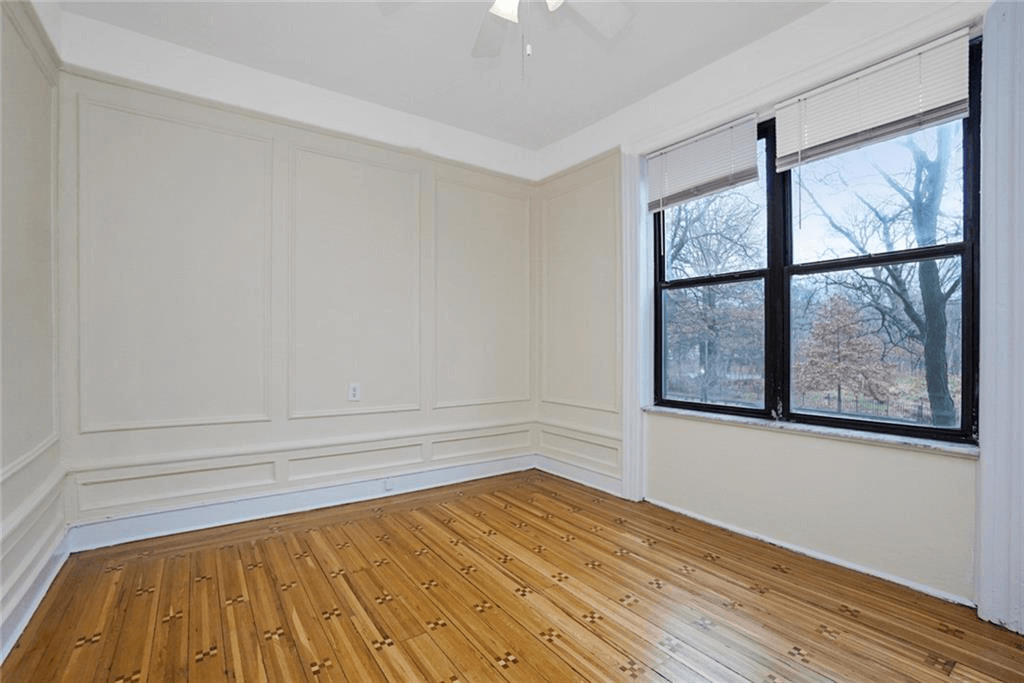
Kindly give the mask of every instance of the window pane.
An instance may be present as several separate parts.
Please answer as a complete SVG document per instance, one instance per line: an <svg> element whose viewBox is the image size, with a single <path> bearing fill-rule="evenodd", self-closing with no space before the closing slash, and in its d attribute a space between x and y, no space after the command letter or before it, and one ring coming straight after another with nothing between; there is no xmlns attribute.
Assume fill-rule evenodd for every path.
<svg viewBox="0 0 1024 683"><path fill-rule="evenodd" d="M800 263L959 242L963 239L963 177L962 122L955 121L806 164L793 170L793 262Z"/></svg>
<svg viewBox="0 0 1024 683"><path fill-rule="evenodd" d="M961 356L962 330L961 265L958 257L837 272L793 277L791 287L791 388L791 407L799 412L955 428L961 424Z"/></svg>
<svg viewBox="0 0 1024 683"><path fill-rule="evenodd" d="M757 280L744 282L663 291L663 338L662 391L664 399L764 408L764 281Z"/></svg>
<svg viewBox="0 0 1024 683"><path fill-rule="evenodd" d="M765 142L762 138L758 143L758 180L711 195L701 197L664 209L664 225L665 281L762 268L766 267L766 235Z"/></svg>

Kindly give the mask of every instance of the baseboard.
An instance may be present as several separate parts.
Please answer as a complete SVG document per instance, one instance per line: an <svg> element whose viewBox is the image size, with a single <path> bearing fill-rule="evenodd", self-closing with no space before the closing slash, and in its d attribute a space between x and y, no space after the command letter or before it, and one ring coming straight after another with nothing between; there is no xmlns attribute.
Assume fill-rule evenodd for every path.
<svg viewBox="0 0 1024 683"><path fill-rule="evenodd" d="M68 532L68 547L75 552L178 533L394 495L537 467L537 456L529 454L483 462L380 477L311 489L266 494L223 502L183 507L164 511L134 514L73 525Z"/></svg>
<svg viewBox="0 0 1024 683"><path fill-rule="evenodd" d="M0 625L0 663L5 659L35 612L70 553L68 546L66 533L60 533L52 544L45 562L36 573L33 579L23 591L20 597L4 616Z"/></svg>
<svg viewBox="0 0 1024 683"><path fill-rule="evenodd" d="M560 460L547 455L536 455L536 467L541 471L568 479L573 481L605 492L618 497L623 497L623 483L621 479L597 472L587 468Z"/></svg>
<svg viewBox="0 0 1024 683"><path fill-rule="evenodd" d="M374 478L304 490L262 494L228 501L133 514L73 524L68 531L68 546L72 552L92 549L183 532L382 497L534 468L570 479L617 496L621 496L622 483L620 479L543 455L528 454L481 462Z"/></svg>
<svg viewBox="0 0 1024 683"><path fill-rule="evenodd" d="M780 540L705 516L662 501L648 498L649 503L740 535L767 543L819 560L906 587L921 593L949 602L975 608L976 603L965 597L957 595L889 573L841 559L834 556Z"/></svg>

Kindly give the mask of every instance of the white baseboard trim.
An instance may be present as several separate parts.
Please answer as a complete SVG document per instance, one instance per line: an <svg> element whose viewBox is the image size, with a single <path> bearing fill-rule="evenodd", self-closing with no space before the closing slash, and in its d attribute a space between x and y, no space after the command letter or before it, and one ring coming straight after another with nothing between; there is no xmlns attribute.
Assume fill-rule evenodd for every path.
<svg viewBox="0 0 1024 683"><path fill-rule="evenodd" d="M4 616L0 624L0 661L4 661L38 607L55 578L70 554L66 532L58 535L49 552L46 560L27 587L23 590L20 597Z"/></svg>
<svg viewBox="0 0 1024 683"><path fill-rule="evenodd" d="M381 477L305 490L266 494L243 499L179 508L158 512L142 513L73 525L68 532L68 547L74 552L195 530L394 495L538 467L537 456L530 454L483 462Z"/></svg>
<svg viewBox="0 0 1024 683"><path fill-rule="evenodd" d="M45 562L6 616L0 629L0 659L4 659L37 608L70 553L200 529L383 497L536 468L621 497L622 483L619 479L539 454L524 454L485 462L457 465L417 472L385 476L306 490L273 493L242 499L72 524L55 542Z"/></svg>
<svg viewBox="0 0 1024 683"><path fill-rule="evenodd" d="M942 600L975 608L976 603L965 597L957 595L889 573L841 559L824 553L786 542L708 517L659 500L647 498L647 502L697 520L738 534L750 538L764 542L813 558L894 583Z"/></svg>
<svg viewBox="0 0 1024 683"><path fill-rule="evenodd" d="M69 551L76 552L178 533L394 495L534 468L584 484L616 496L622 496L622 480L544 455L526 454L477 463L450 466L424 471L384 476L312 489L263 494L241 499L134 514L72 524L67 533Z"/></svg>
<svg viewBox="0 0 1024 683"><path fill-rule="evenodd" d="M545 455L538 455L536 462L537 469L605 492L618 497L623 497L623 483L621 479L597 472L587 468L573 464Z"/></svg>

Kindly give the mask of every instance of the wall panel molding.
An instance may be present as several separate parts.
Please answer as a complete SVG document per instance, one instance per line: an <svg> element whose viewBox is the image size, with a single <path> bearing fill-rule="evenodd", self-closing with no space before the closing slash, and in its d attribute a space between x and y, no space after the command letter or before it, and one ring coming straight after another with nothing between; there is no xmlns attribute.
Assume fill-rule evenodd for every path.
<svg viewBox="0 0 1024 683"><path fill-rule="evenodd" d="M560 421L545 417L536 423L537 428L541 430L557 431L564 432L587 438L598 438L605 442L610 442L617 443L622 441L622 437L621 432L603 429Z"/></svg>
<svg viewBox="0 0 1024 683"><path fill-rule="evenodd" d="M402 445L377 446L370 448L354 449L300 457L294 457L289 460L289 481L315 480L319 483L331 482L373 473L388 472L390 476L397 473L402 473L423 463L424 457L424 443L411 443Z"/></svg>
<svg viewBox="0 0 1024 683"><path fill-rule="evenodd" d="M540 374L539 399L541 404L558 405L615 415L621 412L622 366L620 231L621 213L619 154L611 152L545 182L540 191L540 308L539 312ZM594 367L613 374L599 382L594 376ZM591 289L595 286L604 286L598 303Z"/></svg>
<svg viewBox="0 0 1024 683"><path fill-rule="evenodd" d="M0 658L5 657L40 601L68 554L64 544L66 528L62 494L64 485L64 474L57 471L38 487L36 495L22 504L11 514L4 517L2 545L3 581L0 593L3 597L0 607ZM8 562L15 562L15 566L8 566Z"/></svg>
<svg viewBox="0 0 1024 683"><path fill-rule="evenodd" d="M621 441L601 437L578 430L557 429L541 426L539 436L540 452L547 457L610 477L621 478Z"/></svg>
<svg viewBox="0 0 1024 683"><path fill-rule="evenodd" d="M503 179L463 170L441 167L435 174L433 185L434 248L433 255L434 278L432 291L434 324L433 408L440 409L528 402L533 398L530 378L531 342L533 333L532 298L532 234L530 228L530 196L522 188ZM488 300L472 302L477 306L462 306L472 313L469 320L451 321L461 329L454 333L443 324L445 315L451 314L453 307L444 305L443 296L478 294L486 284L492 285ZM448 225L443 214L445 193L458 191L489 196L489 201L482 201L486 208L472 205L473 197L463 196L461 210L473 217L464 225ZM467 396L474 389L466 387L449 387L444 384L447 377L479 377L485 374L496 383L504 382L505 391L494 394ZM492 310L507 307L510 301L523 307L521 317L513 324L506 323L504 330L472 328ZM459 285L445 288L442 258L449 243L457 244L462 259ZM459 363L474 362L473 371L456 373L442 367L446 350L461 342L468 344L455 352ZM519 257L520 272L500 278L501 282L486 283L486 277L514 257ZM493 349L516 333L522 334L518 348L503 347L491 353L503 352L504 356L466 359L466 355ZM517 205L519 223L513 227L513 205ZM466 254L465 250L476 247L484 253ZM510 281L517 274L522 278L518 284ZM497 231L486 239L487 230ZM477 335L468 343L467 334ZM506 224L496 225L499 220L509 220ZM447 340L441 337L446 333L453 334ZM508 386L521 381L525 386ZM497 378L498 371L507 375ZM518 301L513 295L518 288ZM498 208L496 202L506 202ZM520 365L518 373L513 363Z"/></svg>
<svg viewBox="0 0 1024 683"><path fill-rule="evenodd" d="M43 481L34 488L33 495L26 499L9 514L5 515L3 521L3 543L5 547L9 543L17 542L46 510L56 502L60 502L61 495L63 488L65 473L55 470Z"/></svg>
<svg viewBox="0 0 1024 683"><path fill-rule="evenodd" d="M16 460L5 466L0 474L0 483L6 482L11 477L23 469L31 465L38 458L45 453L53 446L59 442L60 438L58 433L55 431L49 434L46 438L26 453L20 456Z"/></svg>
<svg viewBox="0 0 1024 683"><path fill-rule="evenodd" d="M568 399L544 398L539 401L543 404L557 405L604 413L617 415L621 412L618 408L605 405L592 403L588 402L574 401Z"/></svg>
<svg viewBox="0 0 1024 683"><path fill-rule="evenodd" d="M487 456L502 456L530 451L532 429L528 428L501 431L483 434L455 436L433 439L432 444L432 462L438 462L459 459L469 459Z"/></svg>
<svg viewBox="0 0 1024 683"><path fill-rule="evenodd" d="M201 110L181 111L172 107L157 109L167 98L153 100L130 91L116 91L120 97L108 92L107 97L91 96L79 92L74 100L76 129L75 161L76 197L74 228L77 251L75 293L78 343L77 356L78 367L77 380L79 427L82 434L102 432L200 426L270 421L271 364L270 343L272 326L271 315L271 260L273 213L273 137L240 123L232 124L213 119L213 113ZM90 160L84 158L89 140L85 128L89 115L104 111L167 125L179 130L211 135L207 142L214 139L255 143L262 159L259 186L263 206L259 210L260 240L258 263L253 264L259 283L259 320L251 321L258 330L259 382L258 411L235 413L221 410L214 414L144 419L112 419L92 416L93 409L86 377L90 361L90 312L85 306L92 291L90 278L97 275L84 260L88 252L85 242L90 239L90 214L84 202L89 201L83 183L83 165Z"/></svg>
<svg viewBox="0 0 1024 683"><path fill-rule="evenodd" d="M49 493L55 481L64 476L64 469L60 460L61 450L59 441L54 441L51 446L43 451L20 469L9 474L0 485L0 519L4 530L17 527L24 516L38 504L40 497Z"/></svg>
<svg viewBox="0 0 1024 683"><path fill-rule="evenodd" d="M359 433L340 438L315 438L233 446L186 449L153 453L138 453L129 460L88 460L82 459L68 463L71 474L122 469L126 467L147 467L163 465L174 465L196 461L244 456L264 457L279 456L287 458L296 457L322 450L364 445L368 447L383 442L420 440L427 441L436 436L491 430L501 430L529 425L533 422L518 420L510 421L497 420L493 421L470 421L420 429L398 429Z"/></svg>
<svg viewBox="0 0 1024 683"><path fill-rule="evenodd" d="M95 514L99 510L130 508L139 504L160 505L162 501L181 501L220 496L231 492L271 485L275 482L275 470L273 461L258 461L251 462L232 462L182 468L161 468L166 471L140 471L127 468L120 476L97 477L78 474L74 479L77 489L78 511L85 515Z"/></svg>
<svg viewBox="0 0 1024 683"><path fill-rule="evenodd" d="M523 456L533 452L529 438L532 422L466 424L456 428L388 432L342 439L294 442L236 448L207 449L141 456L129 462L77 463L68 477L70 490L67 495L70 523L77 524L108 517L120 517L248 498L315 489L352 481L390 477ZM432 460L430 448L440 443L441 457ZM514 434L517 439L501 441Z"/></svg>
<svg viewBox="0 0 1024 683"><path fill-rule="evenodd" d="M406 388L408 396L415 396L415 401L398 401L373 405L346 404L343 394L332 398L340 403L317 408L300 408L298 365L301 359L298 349L296 317L300 293L296 279L299 272L297 257L299 233L299 165L302 158L334 161L344 166L334 170L348 172L351 177L367 183L369 173L378 172L380 182L392 175L392 183L379 183L378 191L386 185L390 191L377 198L376 203L382 207L398 207L400 201L407 201L408 224L403 227L415 235L417 246L415 253L407 255L414 266L396 275L414 282L413 292L418 291L421 281L420 264L423 246L420 237L420 188L422 172L419 162L406 159L397 154L323 137L324 138L290 145L288 176L288 363L287 416L288 420L408 412L420 410L420 316L418 297L410 297L412 318L400 317L415 332L410 335L394 334L400 339L412 337L416 343L408 352L408 374L415 382ZM366 258L345 264L345 251L339 251L338 276L347 276L347 270L370 268L369 264L378 263L376 272L367 272L363 282L358 283L358 299L365 302L385 293L373 280L384 276L384 283L391 283L392 278L381 272L382 264L391 253L390 245L378 241L372 250L369 243L356 247L367 253ZM369 390L384 383L357 373L354 368L348 368L349 377L335 383L342 387L351 382L358 382ZM394 313L395 297L391 297L374 308L379 313ZM372 320L349 320L349 324L360 326L363 330L375 328ZM409 195L399 195L400 183L393 181L403 176ZM379 236L380 231L367 230L365 240ZM383 227L392 228L398 221L386 220ZM360 225L351 229L347 237L354 237ZM332 334L343 335L344 331L336 327ZM361 316L371 315L369 309L360 311ZM321 320L319 324L328 325L331 321ZM337 216L321 216L324 221ZM309 210L316 214L318 206ZM399 208L390 208L397 214ZM371 198L360 196L360 200Z"/></svg>
<svg viewBox="0 0 1024 683"><path fill-rule="evenodd" d="M77 551L181 532L383 497L533 468L537 465L534 453L517 456L477 463L459 464L385 476L364 477L353 481L340 483L333 482L317 487L281 491L261 492L225 501L180 506L161 510L138 512L110 518L74 522L68 533L68 548Z"/></svg>

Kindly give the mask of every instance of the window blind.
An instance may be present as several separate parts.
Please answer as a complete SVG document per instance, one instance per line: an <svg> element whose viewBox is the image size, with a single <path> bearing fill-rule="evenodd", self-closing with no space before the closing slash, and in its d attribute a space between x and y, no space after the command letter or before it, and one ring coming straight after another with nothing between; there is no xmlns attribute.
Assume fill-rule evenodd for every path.
<svg viewBox="0 0 1024 683"><path fill-rule="evenodd" d="M756 116L751 115L676 144L647 156L649 209L653 210L739 185L758 177Z"/></svg>
<svg viewBox="0 0 1024 683"><path fill-rule="evenodd" d="M777 158L775 167L780 171L872 141L877 141L966 116L968 112L968 29L963 29L776 105Z"/></svg>

